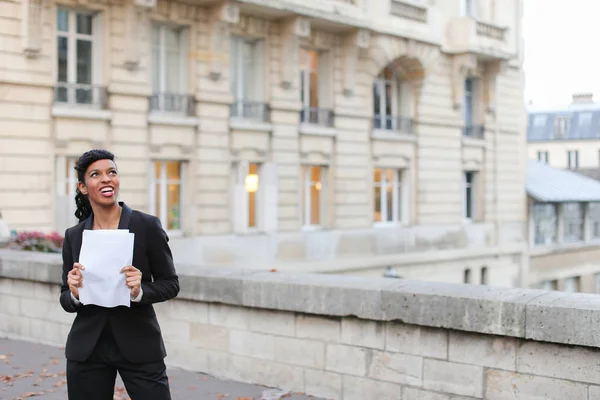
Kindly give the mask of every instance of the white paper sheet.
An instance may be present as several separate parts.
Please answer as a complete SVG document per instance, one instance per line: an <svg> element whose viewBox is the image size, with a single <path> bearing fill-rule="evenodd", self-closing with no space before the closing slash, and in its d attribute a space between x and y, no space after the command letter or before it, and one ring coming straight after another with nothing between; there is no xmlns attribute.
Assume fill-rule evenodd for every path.
<svg viewBox="0 0 600 400"><path fill-rule="evenodd" d="M134 234L124 229L118 230L84 230L79 261L86 269L82 271L83 277L83 285L79 290L79 300L85 305L92 304L110 308L118 306L130 306L130 289L126 286L126 275L120 272L123 267L132 264L134 240Z"/></svg>

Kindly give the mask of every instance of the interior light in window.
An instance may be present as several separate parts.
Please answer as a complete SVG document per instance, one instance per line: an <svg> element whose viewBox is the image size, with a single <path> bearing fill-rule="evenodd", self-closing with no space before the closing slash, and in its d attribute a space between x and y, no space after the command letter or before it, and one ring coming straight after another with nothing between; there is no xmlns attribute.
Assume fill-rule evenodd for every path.
<svg viewBox="0 0 600 400"><path fill-rule="evenodd" d="M255 174L248 174L246 177L245 181L245 185L246 191L252 193L257 191L258 185L258 176Z"/></svg>

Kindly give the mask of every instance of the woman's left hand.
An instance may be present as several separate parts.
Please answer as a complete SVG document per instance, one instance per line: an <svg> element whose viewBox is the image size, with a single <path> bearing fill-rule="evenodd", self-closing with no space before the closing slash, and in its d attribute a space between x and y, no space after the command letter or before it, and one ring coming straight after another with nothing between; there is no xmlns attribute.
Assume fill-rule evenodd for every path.
<svg viewBox="0 0 600 400"><path fill-rule="evenodd" d="M140 291L142 276L142 272L133 266L127 266L121 269L121 273L125 273L127 286L130 288L131 298L135 298L139 295Z"/></svg>

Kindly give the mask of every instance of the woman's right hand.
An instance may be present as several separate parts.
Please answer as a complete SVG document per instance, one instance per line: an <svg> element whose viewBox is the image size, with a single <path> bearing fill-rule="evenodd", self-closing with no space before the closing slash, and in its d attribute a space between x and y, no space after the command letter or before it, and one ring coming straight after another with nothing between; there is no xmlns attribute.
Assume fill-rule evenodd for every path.
<svg viewBox="0 0 600 400"><path fill-rule="evenodd" d="M81 271L86 269L84 266L78 263L74 263L73 268L68 274L67 283L71 292L75 298L79 299L79 290L83 285L83 276Z"/></svg>

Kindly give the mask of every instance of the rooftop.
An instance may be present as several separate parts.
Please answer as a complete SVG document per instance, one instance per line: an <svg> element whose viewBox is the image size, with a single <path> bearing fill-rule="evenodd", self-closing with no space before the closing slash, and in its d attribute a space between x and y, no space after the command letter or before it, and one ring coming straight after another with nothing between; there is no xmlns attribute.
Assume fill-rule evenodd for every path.
<svg viewBox="0 0 600 400"><path fill-rule="evenodd" d="M572 171L552 167L546 164L533 160L528 160L527 173L526 189L529 196L540 202L553 202L557 203L570 202L600 202L600 182L596 180Z"/></svg>

